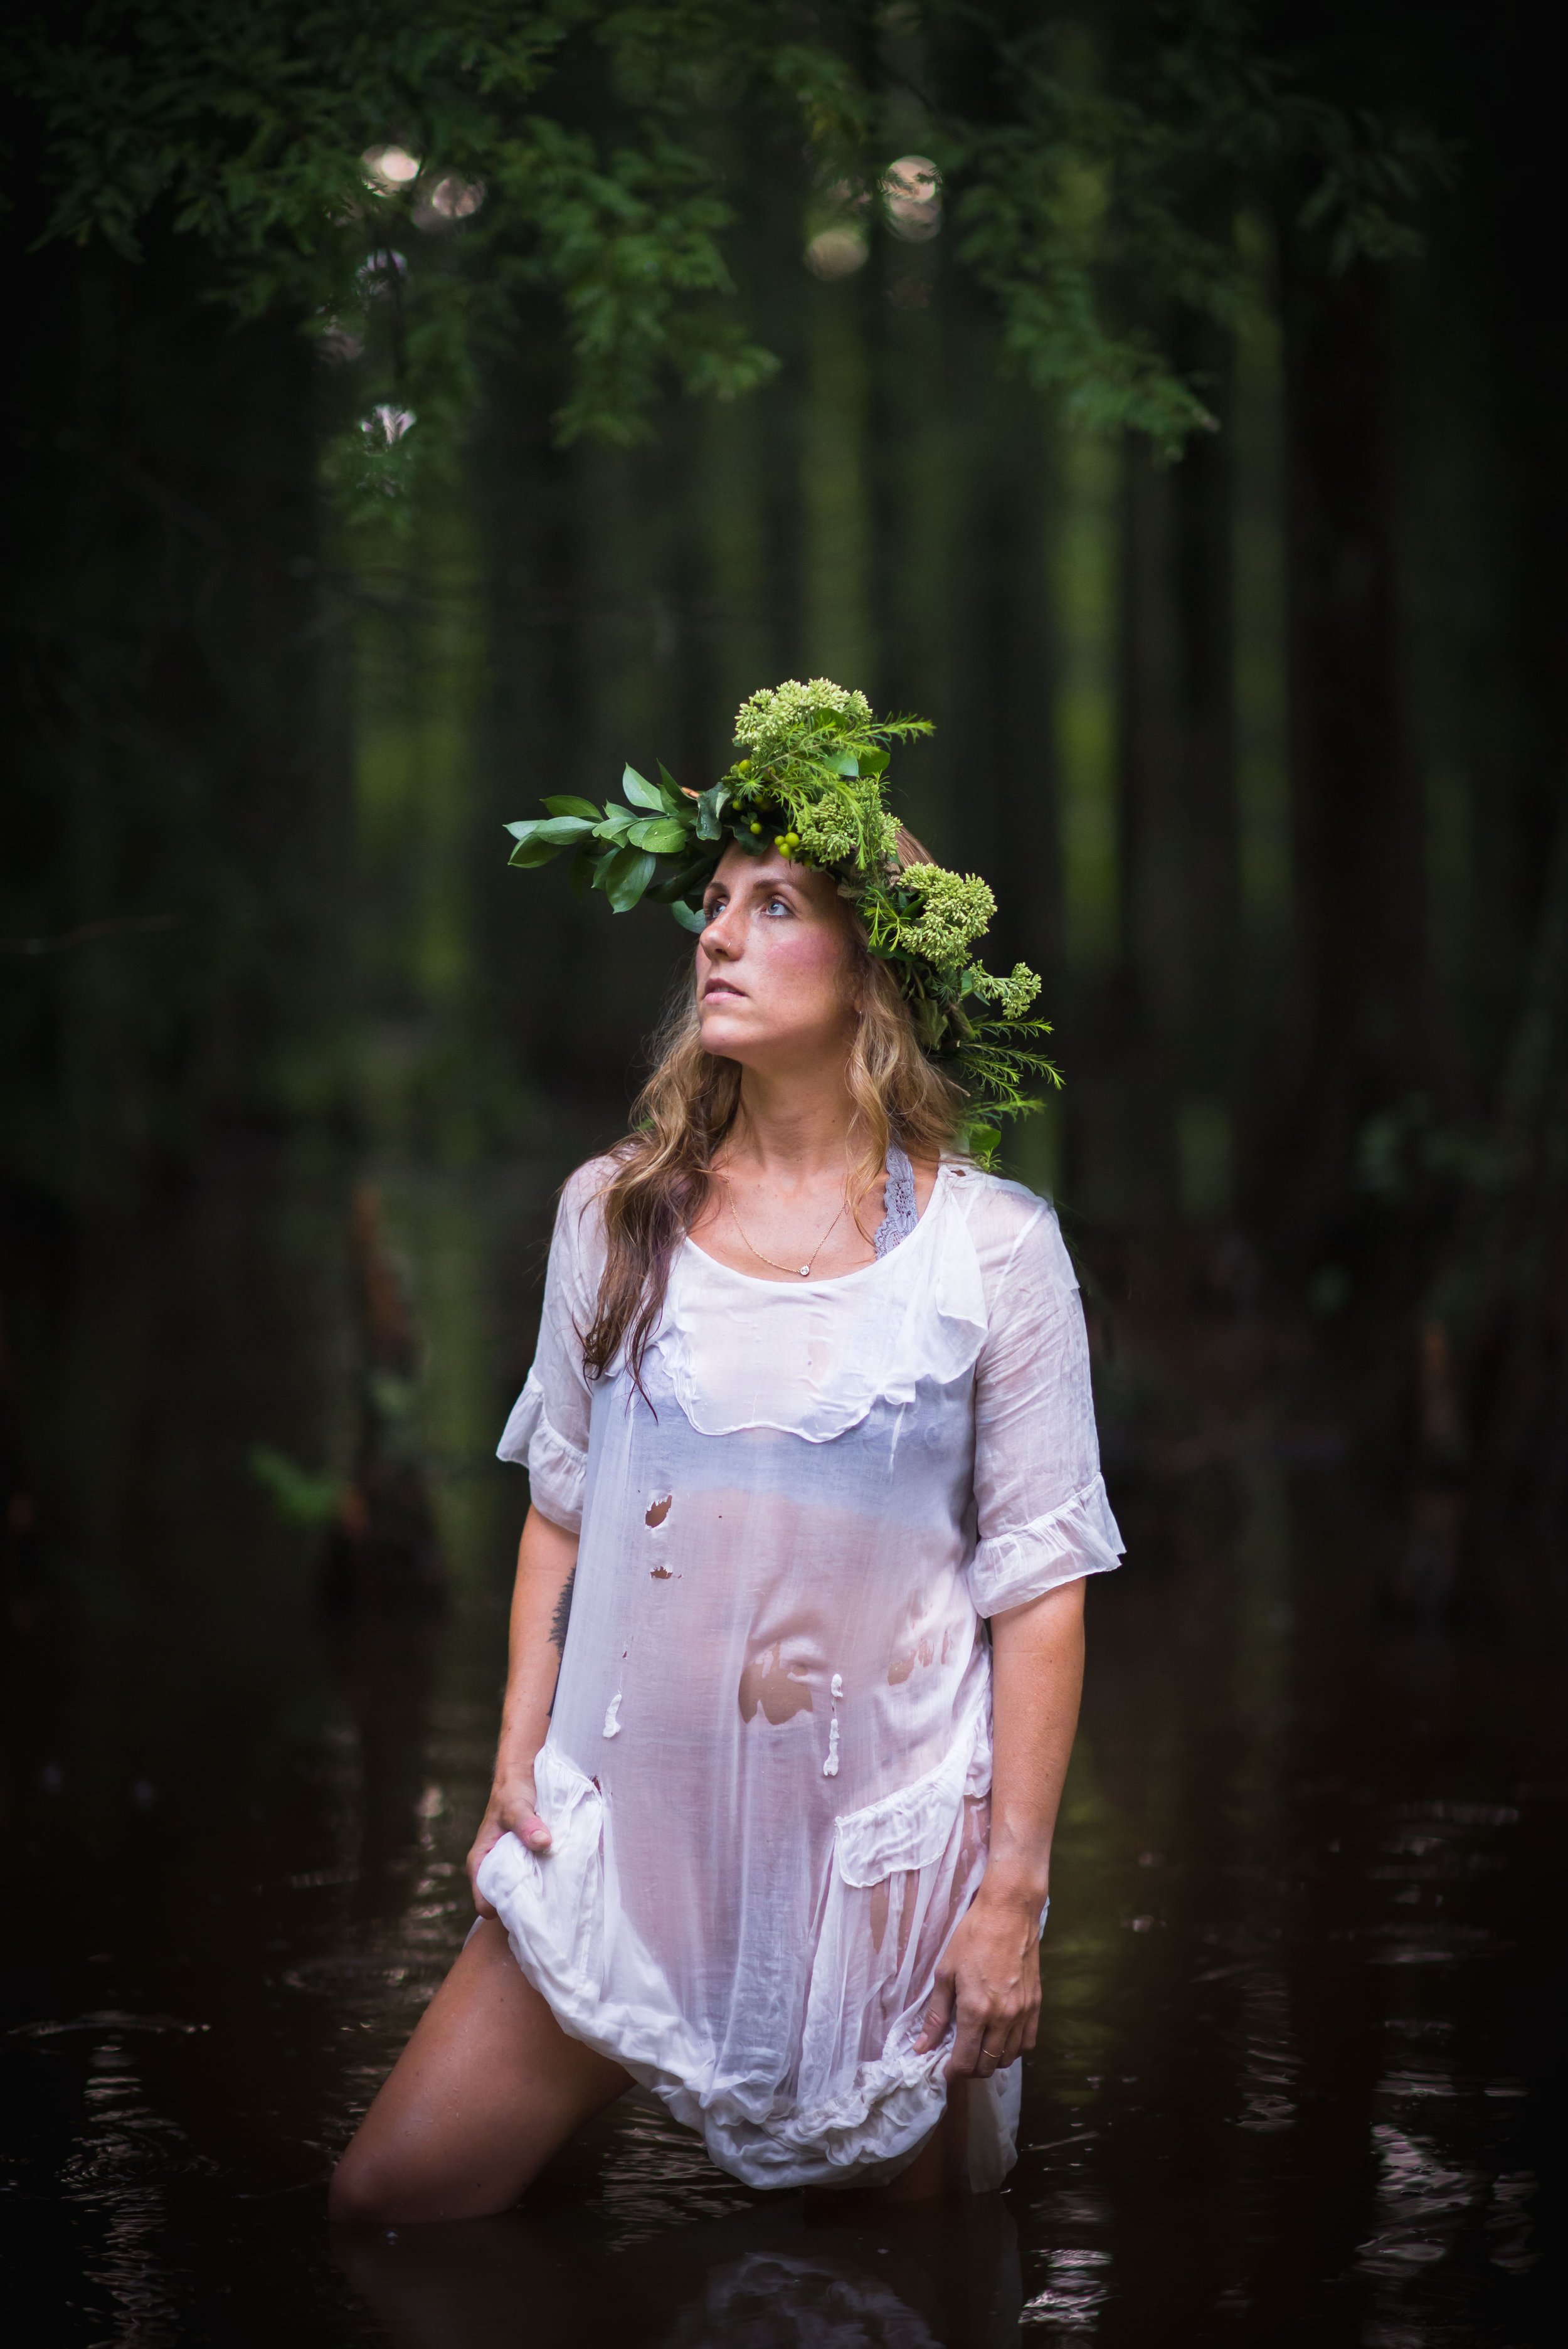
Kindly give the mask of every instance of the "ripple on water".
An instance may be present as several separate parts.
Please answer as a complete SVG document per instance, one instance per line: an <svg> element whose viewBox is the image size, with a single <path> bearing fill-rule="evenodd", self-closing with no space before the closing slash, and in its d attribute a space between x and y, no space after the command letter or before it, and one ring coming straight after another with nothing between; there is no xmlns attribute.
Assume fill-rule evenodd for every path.
<svg viewBox="0 0 1568 2349"><path fill-rule="evenodd" d="M607 2222L613 2246L625 2248L664 2233L670 2227L718 2219L756 2207L757 2198L711 2162L700 2139L675 2121L657 2100L634 2091L616 2111L614 2134L600 2174L596 2199Z"/></svg>
<svg viewBox="0 0 1568 2349"><path fill-rule="evenodd" d="M1020 2325L1031 2330L1048 2330L1080 2338L1092 2333L1098 2326L1099 2313L1109 2295L1110 2254L1103 2250L1067 2247L1048 2254L1048 2283L1026 2301L1020 2313Z"/></svg>

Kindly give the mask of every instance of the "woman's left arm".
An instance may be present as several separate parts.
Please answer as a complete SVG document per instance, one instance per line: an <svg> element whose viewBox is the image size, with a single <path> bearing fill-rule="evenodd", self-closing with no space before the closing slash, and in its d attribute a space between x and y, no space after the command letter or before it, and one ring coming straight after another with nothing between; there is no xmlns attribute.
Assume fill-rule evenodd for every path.
<svg viewBox="0 0 1568 2349"><path fill-rule="evenodd" d="M989 1857L980 1889L948 1945L925 2011L916 2049L923 2053L938 2044L956 2013L956 2029L946 2076L986 2078L1035 2045L1040 2001L1039 1934L1041 1910L1047 1896L1052 1837L1078 1719L1084 1665L1084 1579L1078 1578L992 1617L994 1754Z"/></svg>

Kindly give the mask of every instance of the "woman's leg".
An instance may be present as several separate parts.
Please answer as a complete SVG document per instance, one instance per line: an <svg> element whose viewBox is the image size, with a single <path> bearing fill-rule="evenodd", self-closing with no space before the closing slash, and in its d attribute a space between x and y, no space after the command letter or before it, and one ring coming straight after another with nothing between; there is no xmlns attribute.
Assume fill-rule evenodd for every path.
<svg viewBox="0 0 1568 2349"><path fill-rule="evenodd" d="M345 2154L331 2181L328 2213L335 2220L396 2223L485 2217L511 2206L552 2156L579 2127L631 2085L625 2070L568 2036L517 1965L500 1923L488 1919L471 1934Z"/></svg>
<svg viewBox="0 0 1568 2349"><path fill-rule="evenodd" d="M941 2120L929 2136L913 2163L888 2185L867 2190L866 2202L882 2207L922 2200L958 2190L962 2174L965 2121L962 2097L951 2097Z"/></svg>

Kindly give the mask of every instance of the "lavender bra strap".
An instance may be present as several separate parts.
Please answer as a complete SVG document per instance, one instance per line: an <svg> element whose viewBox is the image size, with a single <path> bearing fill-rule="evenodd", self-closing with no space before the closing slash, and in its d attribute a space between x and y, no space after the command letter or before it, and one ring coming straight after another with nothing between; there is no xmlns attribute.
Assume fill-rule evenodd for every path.
<svg viewBox="0 0 1568 2349"><path fill-rule="evenodd" d="M874 1236L873 1244L876 1258L886 1257L915 1230L918 1221L913 1173L911 1162L897 1143L890 1140L887 1156L883 1218Z"/></svg>

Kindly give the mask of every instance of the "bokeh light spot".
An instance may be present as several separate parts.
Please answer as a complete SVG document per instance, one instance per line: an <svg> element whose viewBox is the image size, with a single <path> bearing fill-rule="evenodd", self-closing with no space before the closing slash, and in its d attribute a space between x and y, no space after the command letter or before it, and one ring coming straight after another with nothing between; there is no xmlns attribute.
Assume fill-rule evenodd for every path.
<svg viewBox="0 0 1568 2349"><path fill-rule="evenodd" d="M467 179L455 172L444 172L422 188L416 202L414 217L418 224L425 228L449 225L473 216L485 202L486 191L483 181Z"/></svg>
<svg viewBox="0 0 1568 2349"><path fill-rule="evenodd" d="M369 185L386 191L407 188L418 178L421 166L418 159L397 144L385 144L367 149L360 158Z"/></svg>
<svg viewBox="0 0 1568 2349"><path fill-rule="evenodd" d="M413 410L398 408L390 403L378 403L361 422L360 429L367 443L373 447L389 448L403 439L418 420Z"/></svg>
<svg viewBox="0 0 1568 2349"><path fill-rule="evenodd" d="M881 191L887 222L893 233L906 242L928 242L939 233L942 221L941 176L935 164L930 158L911 154L894 160L882 178Z"/></svg>
<svg viewBox="0 0 1568 2349"><path fill-rule="evenodd" d="M808 267L820 279L830 281L847 277L863 265L869 254L865 236L858 226L841 222L818 232L807 244L805 257Z"/></svg>

